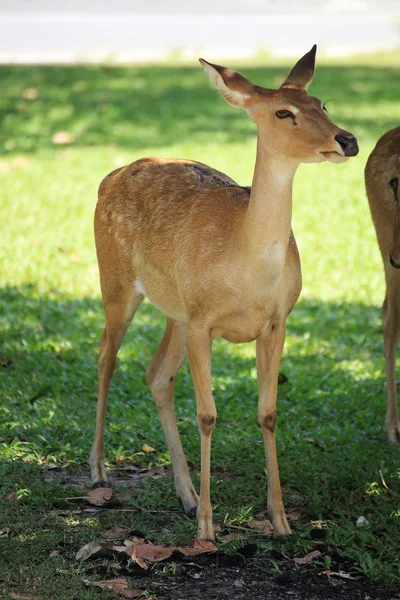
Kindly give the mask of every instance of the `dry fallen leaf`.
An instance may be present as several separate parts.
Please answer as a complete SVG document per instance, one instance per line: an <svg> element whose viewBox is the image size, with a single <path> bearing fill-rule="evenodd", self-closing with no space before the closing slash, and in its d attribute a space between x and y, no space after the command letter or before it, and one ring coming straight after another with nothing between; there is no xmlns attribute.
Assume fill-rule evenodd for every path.
<svg viewBox="0 0 400 600"><path fill-rule="evenodd" d="M194 547L177 547L177 550L181 553L187 556L193 556L204 553L209 552L215 552L219 550L211 541L201 540L195 540Z"/></svg>
<svg viewBox="0 0 400 600"><path fill-rule="evenodd" d="M16 500L17 498L17 494L14 492L10 492L12 493L7 494L5 498L5 500Z"/></svg>
<svg viewBox="0 0 400 600"><path fill-rule="evenodd" d="M90 490L85 500L90 504L97 506L102 506L108 503L111 499L113 492L112 487L101 487Z"/></svg>
<svg viewBox="0 0 400 600"><path fill-rule="evenodd" d="M254 530L264 534L265 535L269 535L273 533L273 529L271 521L268 519L264 520L253 520L249 523L249 527Z"/></svg>
<svg viewBox="0 0 400 600"><path fill-rule="evenodd" d="M106 530L101 533L102 537L106 538L107 539L114 540L123 539L123 538L126 534L128 530L127 528L115 527L112 528L107 530Z"/></svg>
<svg viewBox="0 0 400 600"><path fill-rule="evenodd" d="M294 521L296 521L301 518L302 514L301 510L297 508L291 508L286 511L286 515L288 519L289 520L293 522Z"/></svg>
<svg viewBox="0 0 400 600"><path fill-rule="evenodd" d="M150 562L159 562L166 559L170 557L175 549L175 547L167 547L160 545L154 545L150 543L145 544L135 544L134 547L136 550L136 556L144 560L148 560Z"/></svg>
<svg viewBox="0 0 400 600"><path fill-rule="evenodd" d="M203 552L213 552L218 550L218 549L212 541L196 539L194 543L194 547Z"/></svg>
<svg viewBox="0 0 400 600"><path fill-rule="evenodd" d="M319 575L323 575L339 577L346 579L355 580L356 578L352 576L348 573L342 571L336 572L329 570L325 570L321 572L320 571Z"/></svg>
<svg viewBox="0 0 400 600"><path fill-rule="evenodd" d="M58 131L60 132L56 132L52 137L51 140L53 144L58 145L70 144L74 142L74 137L70 132L66 131Z"/></svg>
<svg viewBox="0 0 400 600"><path fill-rule="evenodd" d="M76 555L76 559L81 561L86 560L91 557L97 557L106 554L113 548L112 544L108 543L101 543L93 541L85 545L80 549Z"/></svg>
<svg viewBox="0 0 400 600"><path fill-rule="evenodd" d="M142 538L134 538L138 543L126 539L123 546L113 546L112 549L116 552L127 554L135 562L144 569L148 568L147 562L152 563L163 561L171 557L174 552L177 551L187 556L191 556L201 554L207 552L215 552L219 549L212 542L203 540L195 540L194 547L181 547L157 545L150 543L145 543Z"/></svg>
<svg viewBox="0 0 400 600"><path fill-rule="evenodd" d="M143 444L142 449L143 451L148 453L150 452L154 452L156 451L155 448L152 447L146 444Z"/></svg>
<svg viewBox="0 0 400 600"><path fill-rule="evenodd" d="M307 564L311 563L314 559L319 557L323 555L322 554L319 550L314 550L303 557L295 558L294 559L297 565L298 564Z"/></svg>
<svg viewBox="0 0 400 600"><path fill-rule="evenodd" d="M135 545L129 550L131 550L131 554L130 554L132 561L139 565L141 568L146 569L148 568L147 564L144 560L144 559L137 555L137 546Z"/></svg>

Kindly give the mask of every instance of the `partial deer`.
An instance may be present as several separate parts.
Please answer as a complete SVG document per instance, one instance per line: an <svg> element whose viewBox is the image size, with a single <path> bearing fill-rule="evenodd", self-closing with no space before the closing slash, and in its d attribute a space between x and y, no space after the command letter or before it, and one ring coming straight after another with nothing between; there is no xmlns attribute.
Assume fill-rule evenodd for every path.
<svg viewBox="0 0 400 600"><path fill-rule="evenodd" d="M259 87L232 70L199 59L209 79L229 104L244 109L258 127L257 153L252 188L242 187L225 174L194 160L144 158L110 173L101 183L95 217L95 236L106 322L100 345L97 421L91 456L93 486L107 486L104 458L104 422L109 385L116 363L116 356L132 318L145 296L166 315L166 331L146 375L160 417L173 467L176 491L186 511L197 508L198 539L214 539L210 493L211 435L216 422L216 410L212 394L211 365L212 341L219 336L234 343L256 341L259 393L258 420L263 432L268 476L268 510L276 535L291 533L283 506L275 442L276 403L278 372L285 337L286 319L297 300L301 289L301 273L299 255L291 228L293 179L300 162L343 162L359 152L354 135L332 124L320 100L306 93L314 73L316 49L315 45L295 66L278 91ZM201 480L199 498L192 484L175 419L173 393L175 378L187 355L194 385L201 442Z"/></svg>
<svg viewBox="0 0 400 600"><path fill-rule="evenodd" d="M384 351L386 366L387 407L385 425L389 440L400 445L400 428L396 395L396 349L399 336L400 324L400 200L399 190L400 170L400 126L389 131L383 135L370 155L365 168L365 182L370 208L383 261L386 283L386 294L382 309L384 325Z"/></svg>

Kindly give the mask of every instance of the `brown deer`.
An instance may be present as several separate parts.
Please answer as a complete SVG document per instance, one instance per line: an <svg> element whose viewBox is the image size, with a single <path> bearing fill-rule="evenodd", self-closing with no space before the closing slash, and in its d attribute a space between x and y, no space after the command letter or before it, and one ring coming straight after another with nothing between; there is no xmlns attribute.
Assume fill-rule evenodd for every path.
<svg viewBox="0 0 400 600"><path fill-rule="evenodd" d="M291 227L293 178L300 162L342 162L358 153L357 142L353 135L339 128L330 121L320 100L307 94L306 90L314 74L316 49L315 45L296 65L278 91L259 87L232 70L199 59L210 80L229 104L245 110L258 127L257 153L252 188L242 187L226 175L204 164L190 160L144 158L110 173L101 183L95 217L95 236L106 322L100 345L97 421L91 456L92 481L95 486L107 486L104 458L104 422L109 385L116 363L116 356L129 325L144 296L166 315L166 331L146 375L162 424L173 467L176 491L186 511L197 508L198 539L214 539L210 495L210 471L211 437L216 420L216 411L212 395L211 362L212 341L219 335L233 343L256 341L259 394L258 419L263 433L268 474L268 510L276 534L291 533L283 506L275 442L276 405L278 370L285 337L285 322L299 295L301 288L300 260ZM175 420L173 392L176 375L187 355L194 385L201 442L201 481L199 498L192 484Z"/></svg>
<svg viewBox="0 0 400 600"><path fill-rule="evenodd" d="M399 191L400 169L400 126L389 131L381 137L368 159L365 170L365 182L370 208L383 261L386 281L386 294L382 309L384 324L384 351L386 366L387 405L385 425L389 440L400 445L400 428L396 395L396 349L399 335L400 323L400 270L400 198Z"/></svg>

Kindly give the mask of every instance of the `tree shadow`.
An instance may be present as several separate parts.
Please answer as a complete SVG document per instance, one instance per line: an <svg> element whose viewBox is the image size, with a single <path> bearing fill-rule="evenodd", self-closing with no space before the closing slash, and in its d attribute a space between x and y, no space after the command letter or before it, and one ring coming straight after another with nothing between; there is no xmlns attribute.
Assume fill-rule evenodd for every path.
<svg viewBox="0 0 400 600"><path fill-rule="evenodd" d="M0 74L3 84L3 92L0 102L0 118L2 122L0 145L5 152L32 152L53 149L52 136L59 131L69 131L75 138L74 147L99 146L112 144L134 150L148 147L155 148L187 141L206 142L215 136L225 143L241 141L255 134L255 127L251 121L224 103L210 87L199 67L178 66L115 67L105 66L0 66ZM400 86L399 70L387 67L345 66L320 66L310 92L326 102L333 121L359 135L377 140L382 133L398 124L398 117L386 116L388 105L397 105L396 89ZM248 78L266 87L277 88L286 76L288 69L284 67L250 68L241 69Z"/></svg>

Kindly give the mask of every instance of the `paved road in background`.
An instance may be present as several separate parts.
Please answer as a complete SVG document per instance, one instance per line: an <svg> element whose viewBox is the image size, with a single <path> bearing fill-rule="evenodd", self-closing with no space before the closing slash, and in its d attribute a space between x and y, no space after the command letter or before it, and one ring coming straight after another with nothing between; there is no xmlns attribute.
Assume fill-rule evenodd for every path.
<svg viewBox="0 0 400 600"><path fill-rule="evenodd" d="M177 0L168 3L157 0L142 2L114 0L111 13L109 1L70 0L64 3L53 0L0 0L0 62L65 62L112 59L119 62L163 58L177 51L185 57L194 57L203 54L212 58L250 56L264 49L279 55L297 55L317 43L320 50L332 55L389 48L400 46L400 32L395 12L396 6L400 17L400 1L352 0L348 2L333 0L299 2L250 0L221 0L217 2L203 1L201 10L193 11L194 3ZM159 11L168 4L168 15Z"/></svg>

